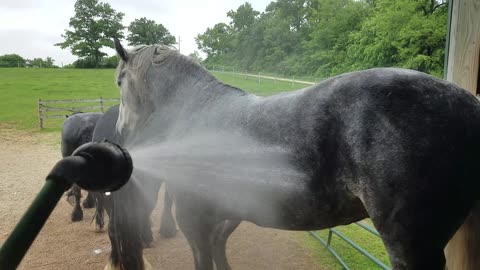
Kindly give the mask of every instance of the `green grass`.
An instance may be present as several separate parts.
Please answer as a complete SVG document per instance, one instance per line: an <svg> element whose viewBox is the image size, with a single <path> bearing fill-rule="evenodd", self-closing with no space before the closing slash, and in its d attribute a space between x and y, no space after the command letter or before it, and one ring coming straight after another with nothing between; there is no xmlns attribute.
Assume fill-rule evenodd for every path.
<svg viewBox="0 0 480 270"><path fill-rule="evenodd" d="M119 92L114 83L114 70L87 70L65 69L0 68L0 123L12 123L16 128L25 129L34 129L38 128L38 122L37 99L64 99L87 98L97 98L101 96L105 98L119 97Z"/></svg>
<svg viewBox="0 0 480 270"><path fill-rule="evenodd" d="M42 69L0 69L0 123L9 123L20 129L38 129L37 99L60 99L97 98L101 96L105 98L119 97L119 92L114 83L114 70ZM303 84L247 77L228 73L215 72L214 75L223 82L261 96L266 96L281 92L289 91L305 87ZM388 263L388 257L380 239L373 236L368 232L355 225L341 226L339 230L351 238L377 257L383 262ZM343 241L334 235L333 246L352 269L379 269L374 264ZM325 248L315 239L306 233L304 242L321 261L325 269L341 269L341 267ZM49 120L45 123L48 128L44 131L59 131L61 126L61 120ZM327 233L324 231L319 233L326 239Z"/></svg>
<svg viewBox="0 0 480 270"><path fill-rule="evenodd" d="M282 92L290 91L302 88L308 86L308 85L283 81L274 80L262 78L258 78L250 77L232 73L212 72L215 77L221 81L231 85L242 89L250 93L262 96L266 96Z"/></svg>
<svg viewBox="0 0 480 270"><path fill-rule="evenodd" d="M381 239L355 224L353 224L346 226L340 226L335 228L366 250L375 257L388 266L391 267L388 255ZM360 253L346 242L334 234L332 237L331 245L334 249L352 270L377 269L382 269L369 259ZM304 239L303 239L306 246L321 262L324 270L339 270L343 269L341 266L333 256L317 239L310 235L305 235ZM316 232L322 239L326 240L328 236L328 230L324 230ZM369 219L362 221L372 227L374 227Z"/></svg>

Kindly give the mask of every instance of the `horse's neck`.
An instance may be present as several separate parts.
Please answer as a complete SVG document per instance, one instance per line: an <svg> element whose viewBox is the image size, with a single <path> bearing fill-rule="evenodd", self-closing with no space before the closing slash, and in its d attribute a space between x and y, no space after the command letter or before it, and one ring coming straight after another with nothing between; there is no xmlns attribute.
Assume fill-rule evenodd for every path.
<svg viewBox="0 0 480 270"><path fill-rule="evenodd" d="M249 95L242 91L233 87L224 84L212 77L206 77L206 79L200 80L185 80L179 85L176 93L169 98L157 103L154 113L150 115L150 121L146 124L157 131L157 136L171 136L175 137L207 129L220 129L230 127L235 124L243 111Z"/></svg>
<svg viewBox="0 0 480 270"><path fill-rule="evenodd" d="M217 107L222 106L222 103L241 98L243 96L248 96L248 94L242 90L225 84L219 81L208 73L205 73L204 76L194 76L187 78L182 78L182 81L176 85L177 89L175 89L172 98L166 99L159 101L163 103L161 107L165 107L165 106L174 108L177 112L194 113L201 111L205 111L206 108L210 108L214 109Z"/></svg>

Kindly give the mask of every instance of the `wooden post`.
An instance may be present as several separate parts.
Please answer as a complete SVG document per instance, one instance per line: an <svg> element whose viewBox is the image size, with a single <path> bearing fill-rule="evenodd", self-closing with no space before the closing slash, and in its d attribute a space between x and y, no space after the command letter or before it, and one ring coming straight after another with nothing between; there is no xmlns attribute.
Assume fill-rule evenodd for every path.
<svg viewBox="0 0 480 270"><path fill-rule="evenodd" d="M448 52L447 74L446 79L467 90L475 95L479 95L479 72L480 50L480 6L478 0L450 0L449 4L451 9L450 26ZM473 233L480 225L480 220L474 215L470 215L464 223L450 240L445 249L446 261L446 269L453 270L472 270L479 269L476 251L480 250L480 241L478 241L478 233Z"/></svg>
<svg viewBox="0 0 480 270"><path fill-rule="evenodd" d="M41 101L43 100L39 99L38 100L38 107L39 123L39 128L42 129L43 129L43 117L41 107Z"/></svg>
<svg viewBox="0 0 480 270"><path fill-rule="evenodd" d="M104 98L100 97L100 104L101 108L100 108L102 113L104 113L104 104L103 99Z"/></svg>
<svg viewBox="0 0 480 270"><path fill-rule="evenodd" d="M478 0L454 0L450 2L452 6L450 29L450 36L448 53L447 80L452 82L474 94L478 94L478 87L480 51L480 20L478 14L480 14L480 6Z"/></svg>

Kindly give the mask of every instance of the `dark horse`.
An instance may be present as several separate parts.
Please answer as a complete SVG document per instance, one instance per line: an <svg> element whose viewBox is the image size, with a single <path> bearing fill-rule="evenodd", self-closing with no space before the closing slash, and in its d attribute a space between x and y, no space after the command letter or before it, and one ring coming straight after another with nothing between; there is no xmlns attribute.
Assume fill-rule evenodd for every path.
<svg viewBox="0 0 480 270"><path fill-rule="evenodd" d="M112 107L104 113L77 113L67 118L64 123L62 129L62 141L61 148L63 157L71 155L76 148L85 143L93 141L101 141L106 139L115 142L116 140L114 136L115 126L118 116L118 105ZM83 204L84 208L89 208L85 202L91 199L91 207L96 207L95 219L97 229L102 230L104 226L104 210L110 211L111 207L111 201L105 194L96 192L89 192L86 199ZM160 230L160 234L166 238L175 236L176 232L176 227L175 222L171 213L172 209L172 201L166 191L164 207L164 213L162 217L162 224ZM141 209L146 212L141 220L142 226L144 245L149 246L153 240L151 229L150 215L154 206L149 209ZM78 221L83 219L83 212L80 206L81 191L79 187L74 185L69 193L75 196L75 205L72 214L72 221ZM160 186L158 186L157 193Z"/></svg>
<svg viewBox="0 0 480 270"><path fill-rule="evenodd" d="M75 149L84 144L92 141L92 136L97 122L103 114L100 113L75 113L67 118L63 123L61 137L61 149L62 157L66 157L71 155ZM83 219L83 212L80 205L81 193L81 188L74 184L71 189L67 194L67 197L74 196L74 208L71 214L71 220L74 222L79 221ZM93 193L89 193L83 203L83 208L93 208L95 205ZM100 220L97 219L97 225L99 225Z"/></svg>
<svg viewBox="0 0 480 270"><path fill-rule="evenodd" d="M156 204L159 190L161 186L162 182L158 182L158 184L152 187L150 195L153 199L151 204L143 203L141 208L134 208L130 209L135 213L129 213L129 215L134 215L138 216L134 225L134 230L141 235L141 243L143 247L147 247L151 245L153 241L153 235L152 237L150 216ZM119 139L115 132L115 126L118 118L119 110L119 106L117 105L107 110L103 116L98 121L93 133L92 140L97 142L107 140L111 142L118 143ZM159 234L166 238L170 238L176 235L176 225L172 213L172 208L173 202L167 191L165 191L164 208L161 220L161 224ZM109 236L111 240L113 244L116 238L116 234L114 225L115 223L115 215L111 213L116 208L109 196L103 196L104 200L102 202L105 206L110 217L109 230ZM112 250L120 249L122 247L113 246ZM100 216L103 218L103 211Z"/></svg>
<svg viewBox="0 0 480 270"><path fill-rule="evenodd" d="M176 220L192 248L196 270L213 269L214 261L218 269L230 269L226 261L218 262L224 254L224 239L216 241L226 219L236 223L244 219L260 226L289 230L317 230L350 223L370 217L384 242L394 269L445 269L444 248L469 215L478 217L479 211L474 207L480 197L480 172L477 167L480 150L480 103L472 94L450 83L416 71L391 68L379 68L339 75L302 90L268 97L258 97L220 82L192 60L164 46L143 46L127 52L116 39L115 48L121 59L117 72L122 97L117 128L123 144L131 151L136 172L146 173L153 167L165 178L176 204ZM142 251L132 250L132 235L128 229L128 203L135 201L133 196L141 194L126 191L141 188L143 182L131 181L120 192L114 193L116 231L122 231L114 242L125 249L112 251L116 257L111 266L126 269L143 269ZM157 154L155 159L142 158L142 144L147 144L146 149ZM480 251L476 244L462 248L464 253L474 254ZM172 155L168 158L162 158L165 153ZM476 227L471 233L477 233L480 228Z"/></svg>

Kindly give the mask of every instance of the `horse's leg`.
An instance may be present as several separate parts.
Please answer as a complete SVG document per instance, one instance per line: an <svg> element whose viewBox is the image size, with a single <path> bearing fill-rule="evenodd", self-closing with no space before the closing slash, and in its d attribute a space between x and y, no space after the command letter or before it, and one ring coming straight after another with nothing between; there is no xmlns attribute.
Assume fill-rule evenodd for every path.
<svg viewBox="0 0 480 270"><path fill-rule="evenodd" d="M164 201L164 206L162 215L161 220L162 218L159 234L166 238L170 238L175 236L177 231L176 224L172 213L172 209L173 201L167 189L165 183L164 188L165 186Z"/></svg>
<svg viewBox="0 0 480 270"><path fill-rule="evenodd" d="M81 191L80 187L74 184L71 189L71 193L72 192L75 199L75 205L71 215L71 219L73 222L80 221L83 219L83 211L80 205L81 195Z"/></svg>
<svg viewBox="0 0 480 270"><path fill-rule="evenodd" d="M162 183L157 181L150 181L146 183L149 187L150 192L145 192L144 197L145 201L144 202L145 207L141 211L141 219L142 237L143 242L145 248L151 248L154 241L151 225L151 215L156 206L158 200L158 196Z"/></svg>
<svg viewBox="0 0 480 270"><path fill-rule="evenodd" d="M145 248L149 248L152 247L152 244L154 240L152 231L151 226L151 221L150 217L151 211L146 211L143 209L139 211L145 211L143 218L138 222L141 222L142 238L144 245Z"/></svg>
<svg viewBox="0 0 480 270"><path fill-rule="evenodd" d="M116 267L110 260L104 268L104 270L126 270L118 265ZM144 268L143 270L152 270L154 269L151 265L144 256L143 258Z"/></svg>
<svg viewBox="0 0 480 270"><path fill-rule="evenodd" d="M194 206L192 205L184 205L186 206L179 205L177 200L176 211L177 222L184 235L188 241L193 254L195 270L213 270L212 247L210 243L210 238L216 223L212 220L208 220L209 214L205 214L205 212L198 204Z"/></svg>
<svg viewBox="0 0 480 270"><path fill-rule="evenodd" d="M392 192L378 189L377 191L368 191L363 194L363 201L369 215L380 234L389 254L393 269L400 270L418 270L422 269L445 270L444 247L469 212L467 208L458 203L461 199L454 195L449 196L442 193L433 195L437 190L424 191L416 190L405 191L398 189Z"/></svg>
<svg viewBox="0 0 480 270"><path fill-rule="evenodd" d="M118 242L112 239L116 238L114 226L110 225L112 224L110 221L108 231L109 237L111 241L111 245L112 249L110 257L105 267L104 266L104 270L121 270L130 269L128 268L122 267L120 264L121 259L119 257L120 252L119 250L120 248ZM143 263L143 269L140 269L143 270L153 270L153 268L146 258L142 255ZM131 268L134 269L138 269L140 270L137 266L140 264L136 262L136 266Z"/></svg>
<svg viewBox="0 0 480 270"><path fill-rule="evenodd" d="M143 212L137 210L146 208L145 202L141 197L143 193L139 191L137 187L130 181L125 187L113 193L104 199L107 207L107 211L110 217L108 228L108 233L111 244L112 250L110 255L110 259L105 269L136 269L140 270L147 269L152 269L150 265L143 255L143 245L142 226L141 222L143 217Z"/></svg>
<svg viewBox="0 0 480 270"><path fill-rule="evenodd" d="M93 192L88 192L86 198L82 203L82 206L87 209L90 208L94 208L95 206L95 196L91 193Z"/></svg>
<svg viewBox="0 0 480 270"><path fill-rule="evenodd" d="M89 195L91 194L94 199L96 203L96 215L95 213L96 229L98 231L103 231L104 227L104 216L105 202L105 198L103 193L97 192L90 192Z"/></svg>
<svg viewBox="0 0 480 270"><path fill-rule="evenodd" d="M211 245L212 245L213 257L217 270L230 270L231 268L228 262L226 255L226 244L229 236L231 235L241 222L242 221L236 221L228 220L217 224L215 227L210 239Z"/></svg>

